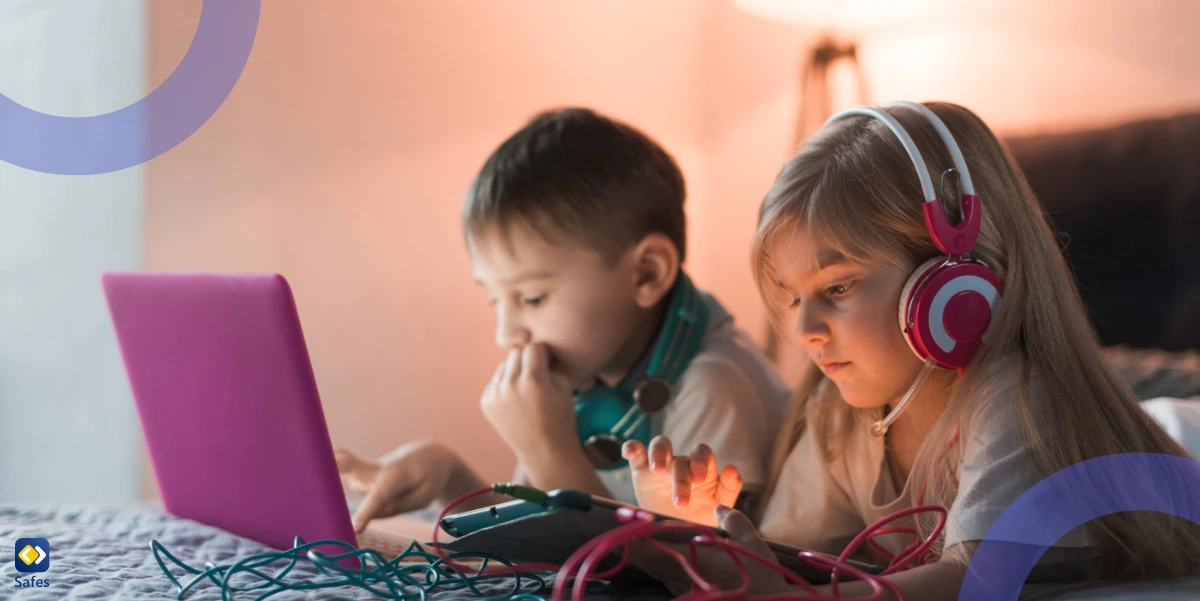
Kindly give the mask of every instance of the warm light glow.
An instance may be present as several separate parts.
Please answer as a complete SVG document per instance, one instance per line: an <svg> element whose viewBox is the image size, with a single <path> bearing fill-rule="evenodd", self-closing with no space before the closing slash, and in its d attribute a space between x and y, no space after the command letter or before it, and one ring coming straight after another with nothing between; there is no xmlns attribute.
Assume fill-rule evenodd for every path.
<svg viewBox="0 0 1200 601"><path fill-rule="evenodd" d="M746 13L767 20L804 26L820 29L834 29L848 31L914 25L945 17L978 16L993 10L1012 7L1016 3L1026 0L973 0L968 3L951 0L731 0L734 6Z"/></svg>
<svg viewBox="0 0 1200 601"><path fill-rule="evenodd" d="M837 28L875 23L891 22L916 16L937 6L941 0L733 0L734 5L746 13L768 20L822 28Z"/></svg>

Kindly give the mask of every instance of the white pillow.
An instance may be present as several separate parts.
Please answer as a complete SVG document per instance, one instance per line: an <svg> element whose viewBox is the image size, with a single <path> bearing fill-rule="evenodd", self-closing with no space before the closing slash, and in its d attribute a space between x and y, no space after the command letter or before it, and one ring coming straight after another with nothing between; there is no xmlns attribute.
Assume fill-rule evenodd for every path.
<svg viewBox="0 0 1200 601"><path fill-rule="evenodd" d="M1147 400L1141 403L1142 407L1160 423L1165 430L1191 454L1193 458L1200 459L1200 396L1184 399L1165 397L1159 397Z"/></svg>

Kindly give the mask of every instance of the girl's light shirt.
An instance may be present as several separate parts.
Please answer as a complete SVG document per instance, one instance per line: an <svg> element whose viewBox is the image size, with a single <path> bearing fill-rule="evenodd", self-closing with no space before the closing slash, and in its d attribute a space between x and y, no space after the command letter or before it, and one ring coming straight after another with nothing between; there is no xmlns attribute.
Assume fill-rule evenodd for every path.
<svg viewBox="0 0 1200 601"><path fill-rule="evenodd" d="M765 507L760 530L768 539L837 555L857 534L883 517L911 507L912 487L921 485L910 480L897 492L887 465L883 439L869 435L869 420L863 420L861 427L852 427L839 455L827 462L817 436L806 430L785 462L779 485ZM1002 378L993 397L982 400L958 444L963 445L957 497L947 512L945 548L967 541L981 541L997 517L1019 496L1042 479L1026 446L1020 440L1013 410L1018 392L1016 358L1000 362L997 372ZM1091 546L1085 529L1076 529L1057 542L1054 547L1079 549ZM903 549L912 537L898 534L876 537L876 541L893 554ZM1047 402L1035 376L1030 379L1029 393L1035 403ZM913 521L900 521L890 526L911 526ZM1058 555L1048 553L1045 560Z"/></svg>

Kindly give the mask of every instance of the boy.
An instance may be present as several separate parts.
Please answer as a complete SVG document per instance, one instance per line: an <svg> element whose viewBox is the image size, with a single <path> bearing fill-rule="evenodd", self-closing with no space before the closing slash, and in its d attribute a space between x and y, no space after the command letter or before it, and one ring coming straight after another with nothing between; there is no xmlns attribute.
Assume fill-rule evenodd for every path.
<svg viewBox="0 0 1200 601"><path fill-rule="evenodd" d="M683 176L672 157L638 130L585 109L571 108L540 114L501 145L486 162L465 196L463 215L464 233L477 282L488 292L497 316L496 344L510 352L481 396L484 415L518 457L516 481L545 490L570 488L635 504L630 470L621 458L621 442L664 433L682 449L703 442L739 469L750 492L762 479L766 461L790 393L770 364L714 298L696 290L680 268L686 253ZM375 463L338 450L338 467L353 487L368 493L353 519L360 532L370 520L445 502L487 486L452 449L422 440L401 447ZM713 524L713 515L689 515L685 504L675 517ZM460 506L463 510L506 500L487 495ZM695 479L717 481L716 474L696 474Z"/></svg>

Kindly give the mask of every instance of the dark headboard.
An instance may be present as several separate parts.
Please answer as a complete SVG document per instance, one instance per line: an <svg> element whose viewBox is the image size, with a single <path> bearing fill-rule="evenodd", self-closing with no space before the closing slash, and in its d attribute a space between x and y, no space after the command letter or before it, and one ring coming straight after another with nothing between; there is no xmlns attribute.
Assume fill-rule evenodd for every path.
<svg viewBox="0 0 1200 601"><path fill-rule="evenodd" d="M1084 301L1103 344L1172 350L1200 349L1200 112L1129 123L1104 129L1005 140L1061 235L1066 256L1078 281Z"/></svg>

